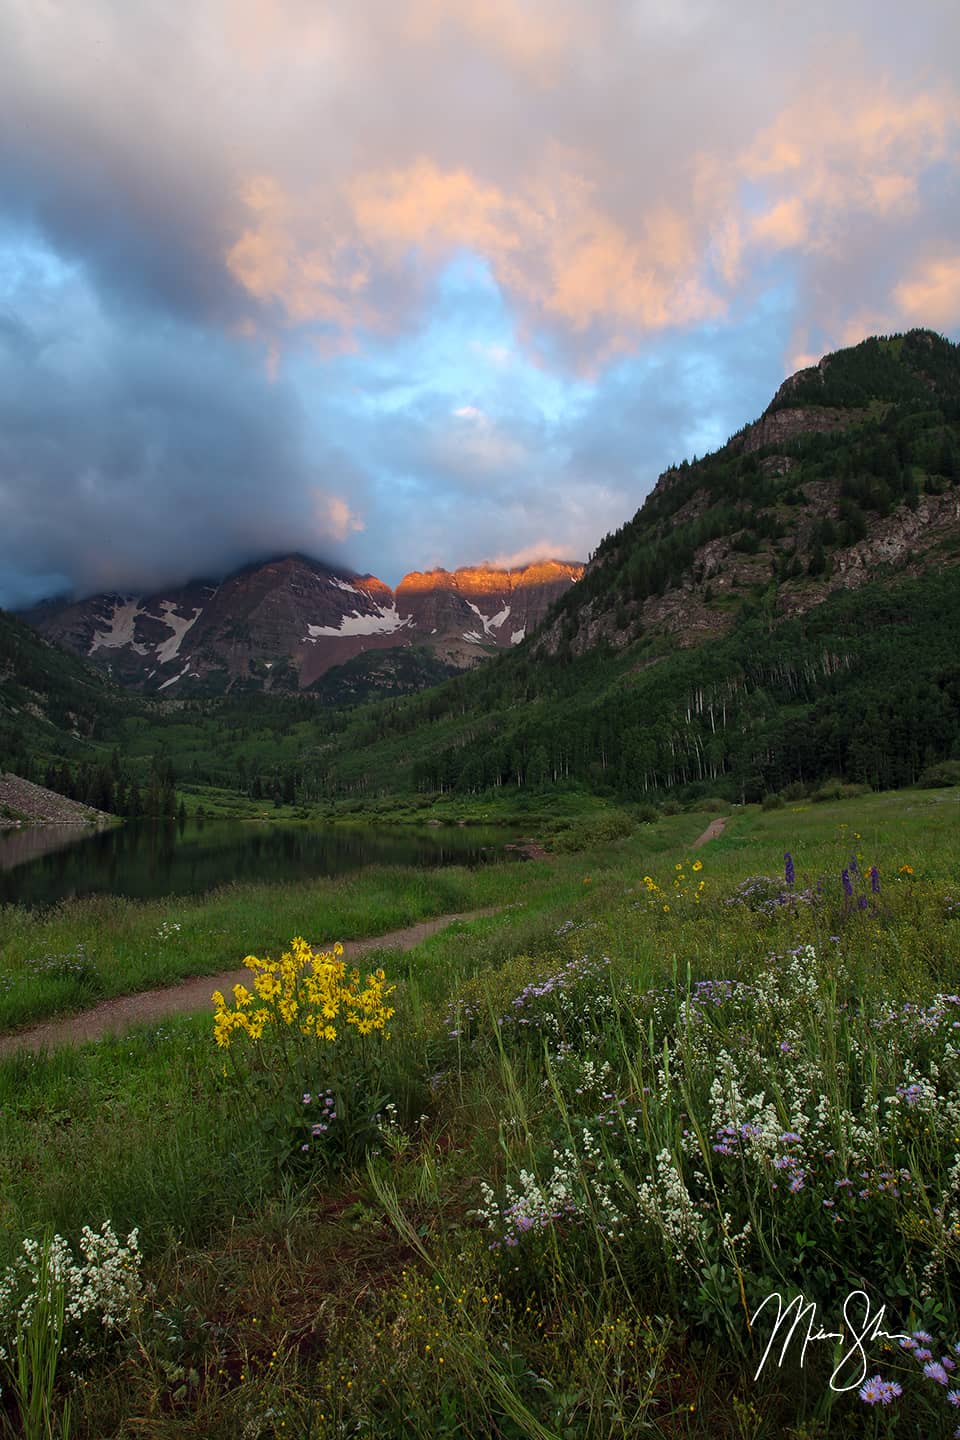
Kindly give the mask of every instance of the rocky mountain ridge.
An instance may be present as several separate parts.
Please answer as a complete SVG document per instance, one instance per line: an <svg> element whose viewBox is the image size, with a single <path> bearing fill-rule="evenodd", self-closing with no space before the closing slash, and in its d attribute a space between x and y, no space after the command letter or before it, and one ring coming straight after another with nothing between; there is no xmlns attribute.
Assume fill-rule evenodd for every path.
<svg viewBox="0 0 960 1440"><path fill-rule="evenodd" d="M290 555L239 570L217 584L195 582L151 595L100 594L78 602L47 601L22 615L47 638L92 661L123 685L172 698L192 693L221 693L237 688L272 690L310 689L329 671L367 653L421 646L442 666L465 670L492 651L519 644L544 618L551 604L582 575L580 563L550 560L508 570L485 565L407 574L394 591L374 576L336 572L302 555Z"/></svg>
<svg viewBox="0 0 960 1440"><path fill-rule="evenodd" d="M642 640L692 647L731 632L745 605L764 606L772 618L806 614L836 592L855 589L877 578L904 579L960 559L960 348L927 330L873 340L830 356L784 380L764 414L710 456L666 470L634 519L600 544L576 590L562 600L535 644L541 653L583 655L600 643L622 651Z"/></svg>

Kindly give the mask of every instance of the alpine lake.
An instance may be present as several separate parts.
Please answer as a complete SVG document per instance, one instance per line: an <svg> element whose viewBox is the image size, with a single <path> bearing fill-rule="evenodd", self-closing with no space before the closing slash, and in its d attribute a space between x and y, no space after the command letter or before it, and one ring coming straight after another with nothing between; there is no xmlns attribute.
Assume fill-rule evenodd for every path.
<svg viewBox="0 0 960 1440"><path fill-rule="evenodd" d="M423 828L313 825L298 823L190 819L186 821L132 821L101 829L68 825L0 829L0 904L18 904L31 908L45 908L67 899L100 893L143 899L200 894L231 883L282 882L350 873L371 865L403 865L427 869L453 865L473 866L510 860L516 853L504 848L516 835L501 829L451 826Z"/></svg>

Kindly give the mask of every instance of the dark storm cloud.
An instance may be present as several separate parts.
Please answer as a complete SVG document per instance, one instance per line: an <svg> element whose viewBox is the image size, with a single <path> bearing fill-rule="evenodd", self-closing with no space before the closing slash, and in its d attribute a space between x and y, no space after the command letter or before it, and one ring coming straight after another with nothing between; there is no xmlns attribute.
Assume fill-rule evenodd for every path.
<svg viewBox="0 0 960 1440"><path fill-rule="evenodd" d="M761 408L787 369L868 333L920 324L960 330L960 103L955 72L960 10L933 0L838 0L774 7L762 0L359 0L346 7L306 0L207 0L185 7L154 0L9 0L0 10L0 289L0 604L32 598L52 585L125 588L210 572L270 550L310 549L394 580L408 566L557 551L576 557L630 515L664 464L719 442ZM466 301L457 314L462 354L477 356L475 385L457 356L428 354L408 395L398 373L371 406L381 359L427 331L444 301L440 277L464 253L480 257L512 326L503 386L494 384Z"/></svg>
<svg viewBox="0 0 960 1440"><path fill-rule="evenodd" d="M138 302L196 320L236 318L250 309L222 261L223 250L238 219L239 203L223 130L196 109L204 86L198 52L166 6L97 4L82 8L13 0L0 14L0 212L4 218L34 227L59 254L85 263L106 304Z"/></svg>
<svg viewBox="0 0 960 1440"><path fill-rule="evenodd" d="M293 535L304 549L335 551L321 478L304 460L301 413L288 391L270 386L260 367L216 335L173 322L141 330L99 312L88 291L69 275L58 286L59 306L35 314L32 323L0 324L0 603L10 608L37 598L37 575L83 595L99 589L141 589L203 575L216 576L252 557L290 549Z"/></svg>

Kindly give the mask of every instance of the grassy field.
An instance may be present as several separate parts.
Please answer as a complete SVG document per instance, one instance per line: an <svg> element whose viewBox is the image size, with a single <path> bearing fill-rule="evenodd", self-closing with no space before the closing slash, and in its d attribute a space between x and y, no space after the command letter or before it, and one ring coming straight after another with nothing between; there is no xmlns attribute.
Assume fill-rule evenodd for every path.
<svg viewBox="0 0 960 1440"><path fill-rule="evenodd" d="M240 1028L218 1049L208 1014L141 1029L120 1040L0 1064L0 1264L13 1265L23 1239L57 1231L79 1255L83 1225L140 1235L122 1264L104 1239L87 1260L85 1302L62 1320L64 1352L55 1381L38 1350L18 1383L49 1392L64 1435L92 1437L581 1437L951 1436L960 1421L952 1348L960 1339L960 798L931 790L772 810L735 808L720 839L691 850L712 814L677 814L610 840L621 823L584 819L593 848L481 872L373 872L345 882L221 892L191 903L76 902L42 918L3 911L0 935L11 1023L84 1001L73 982L51 991L37 956L95 953L98 995L237 964L248 951L277 957L292 937L364 936L460 907L507 904L507 911L436 936L405 956L380 955L394 1015L366 1036L337 1019L337 1041L308 1040L279 1017L256 1042ZM816 1327L844 1339L771 1341L773 1293L817 1302ZM10 1319L35 1283L44 1251L0 1290L1 1346L26 1356L31 1325ZM15 1427L17 1383L3 1384L7 1417ZM39 1335L46 1311L35 1301L24 1312ZM99 1319L110 1293L114 1326Z"/></svg>

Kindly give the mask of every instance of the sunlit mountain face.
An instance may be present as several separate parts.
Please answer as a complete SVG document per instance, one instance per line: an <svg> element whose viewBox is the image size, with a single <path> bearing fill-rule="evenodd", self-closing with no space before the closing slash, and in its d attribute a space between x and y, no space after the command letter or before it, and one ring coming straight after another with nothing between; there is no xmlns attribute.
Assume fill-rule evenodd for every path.
<svg viewBox="0 0 960 1440"><path fill-rule="evenodd" d="M450 670L468 668L493 651L519 644L545 618L548 607L584 573L582 564L550 560L511 570L487 566L409 573L394 590L375 577L339 573L298 554L246 567L217 583L197 582L151 595L99 594L77 603L46 602L25 615L45 635L108 670L119 682L172 698L244 687L270 690L308 688L333 667L375 650L422 647Z"/></svg>

